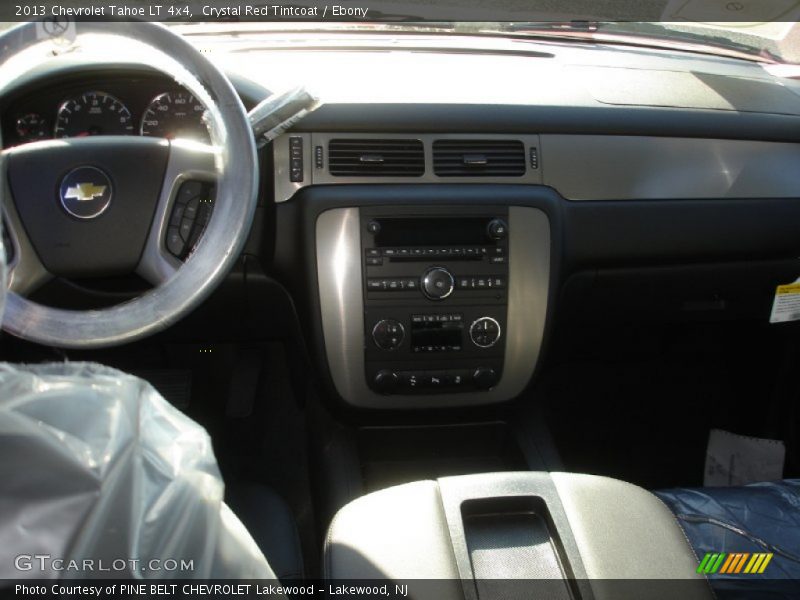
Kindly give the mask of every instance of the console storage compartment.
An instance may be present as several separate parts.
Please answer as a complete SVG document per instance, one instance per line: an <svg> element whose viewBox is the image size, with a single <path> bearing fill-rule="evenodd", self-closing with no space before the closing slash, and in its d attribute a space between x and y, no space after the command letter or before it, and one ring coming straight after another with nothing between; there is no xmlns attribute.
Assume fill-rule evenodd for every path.
<svg viewBox="0 0 800 600"><path fill-rule="evenodd" d="M566 473L511 472L458 476L401 485L363 496L341 509L331 524L325 548L326 577L336 580L385 579L408 584L414 598L462 598L466 600L517 599L536 597L583 600L614 598L674 598L678 593L683 600L712 598L711 590L703 576L696 573L698 560L671 512L656 496L637 486L604 477Z"/></svg>

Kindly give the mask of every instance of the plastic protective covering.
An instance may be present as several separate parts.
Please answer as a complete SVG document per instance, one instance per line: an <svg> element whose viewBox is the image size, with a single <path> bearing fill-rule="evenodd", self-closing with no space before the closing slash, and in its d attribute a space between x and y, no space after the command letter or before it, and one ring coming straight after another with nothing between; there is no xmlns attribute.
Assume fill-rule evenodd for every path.
<svg viewBox="0 0 800 600"><path fill-rule="evenodd" d="M736 487L715 487L662 490L656 493L674 512L700 559L707 553L774 553L764 573L748 574L744 578L742 573L724 574L718 572L707 576L719 598L759 597L780 598L800 598L800 536L800 479L758 483ZM778 585L776 580L787 580L787 584Z"/></svg>
<svg viewBox="0 0 800 600"><path fill-rule="evenodd" d="M33 366L0 365L0 578L140 577L145 578L274 578L274 574L244 526L223 502L224 487L207 432L164 400L147 382L106 367L88 363L64 363Z"/></svg>

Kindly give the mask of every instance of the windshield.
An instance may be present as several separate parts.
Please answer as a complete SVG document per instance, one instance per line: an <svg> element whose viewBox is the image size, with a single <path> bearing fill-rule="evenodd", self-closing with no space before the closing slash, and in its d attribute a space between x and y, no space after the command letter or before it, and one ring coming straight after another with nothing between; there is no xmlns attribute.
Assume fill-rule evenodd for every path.
<svg viewBox="0 0 800 600"><path fill-rule="evenodd" d="M685 22L534 21L514 22L468 22L446 21L406 22L334 22L284 21L280 22L224 21L209 21L201 23L175 24L186 33L249 33L286 31L365 32L389 34L484 35L508 36L520 38L543 38L590 42L629 44L726 56L763 62L782 63L800 63L800 25L794 21L705 23ZM395 16L377 12L370 17L388 19Z"/></svg>
<svg viewBox="0 0 800 600"><path fill-rule="evenodd" d="M188 23L179 21L168 23L188 34L213 34L275 32L285 31L300 32L366 31L385 34L490 35L532 39L543 38L590 42L628 44L719 55L763 62L800 64L800 23L793 21L700 23L686 20L671 22L638 22L578 20L562 21L473 22L443 21L408 22L400 15L384 13L370 9L364 20L344 22L299 20L283 20L278 22L231 19L222 14ZM0 23L0 30L10 27L15 23Z"/></svg>

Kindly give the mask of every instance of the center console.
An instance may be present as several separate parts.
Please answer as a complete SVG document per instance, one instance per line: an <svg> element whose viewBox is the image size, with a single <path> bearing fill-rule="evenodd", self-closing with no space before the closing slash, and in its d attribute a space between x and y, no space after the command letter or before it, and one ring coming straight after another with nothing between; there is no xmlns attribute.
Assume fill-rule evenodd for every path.
<svg viewBox="0 0 800 600"><path fill-rule="evenodd" d="M326 540L324 561L326 579L386 581L408 586L408 595L415 598L471 600L548 598L570 600L670 599L707 600L714 597L704 576L698 573L698 560L673 514L654 494L636 486L609 478L571 473L515 472L458 476L405 484L364 495L343 507L332 520Z"/></svg>
<svg viewBox="0 0 800 600"><path fill-rule="evenodd" d="M493 206L380 206L330 209L320 214L316 222L317 266L323 334L328 365L339 395L350 404L374 408L414 408L479 404L509 400L521 392L529 380L538 359L546 314L550 266L550 232L547 214L536 208L495 205Z"/></svg>

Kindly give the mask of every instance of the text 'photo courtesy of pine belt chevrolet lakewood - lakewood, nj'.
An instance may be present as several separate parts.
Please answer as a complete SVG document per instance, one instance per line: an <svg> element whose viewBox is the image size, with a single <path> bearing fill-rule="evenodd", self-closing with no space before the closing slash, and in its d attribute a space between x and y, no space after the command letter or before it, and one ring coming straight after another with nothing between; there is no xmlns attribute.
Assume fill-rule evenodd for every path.
<svg viewBox="0 0 800 600"><path fill-rule="evenodd" d="M13 598L189 599L235 597L471 600L800 599L800 1L608 0L302 2L17 0L0 5L0 594Z"/></svg>

